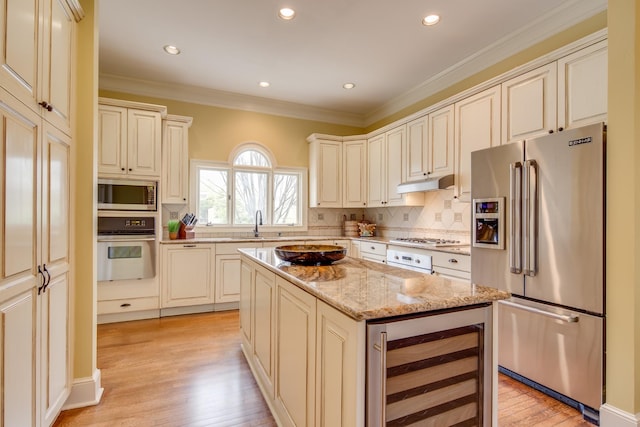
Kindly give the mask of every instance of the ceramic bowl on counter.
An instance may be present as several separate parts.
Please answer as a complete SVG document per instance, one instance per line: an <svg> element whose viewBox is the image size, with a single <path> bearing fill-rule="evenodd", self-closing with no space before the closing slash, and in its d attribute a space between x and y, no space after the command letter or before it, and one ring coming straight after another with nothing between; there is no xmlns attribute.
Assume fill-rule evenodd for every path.
<svg viewBox="0 0 640 427"><path fill-rule="evenodd" d="M320 244L316 245L310 244L305 245L289 245L279 246L274 249L276 256L282 260L301 265L329 265L344 258L346 254L346 248L341 246Z"/></svg>

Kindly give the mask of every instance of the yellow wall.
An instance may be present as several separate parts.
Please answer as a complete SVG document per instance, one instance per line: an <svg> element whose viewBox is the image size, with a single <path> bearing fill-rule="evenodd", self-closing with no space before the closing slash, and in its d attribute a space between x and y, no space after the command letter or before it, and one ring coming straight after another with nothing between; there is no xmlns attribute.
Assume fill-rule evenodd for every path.
<svg viewBox="0 0 640 427"><path fill-rule="evenodd" d="M335 135L352 135L362 133L362 128L352 127L251 112L188 103L101 90L100 96L164 105L168 107L168 113L193 117L193 123L189 131L189 158L223 161L227 161L230 153L238 144L250 141L259 142L267 146L273 153L280 166L308 167L308 143L305 139L312 133L323 133Z"/></svg>
<svg viewBox="0 0 640 427"><path fill-rule="evenodd" d="M607 164L607 321L606 400L608 404L632 414L640 413L640 277L638 269L640 265L640 226L640 193L640 111L640 7L635 0L609 0L609 86Z"/></svg>
<svg viewBox="0 0 640 427"><path fill-rule="evenodd" d="M74 270L75 276L74 285L75 299L73 307L74 313L74 378L82 378L91 377L96 367L96 286L95 263L95 233L96 227L94 194L95 190L95 169L97 165L94 148L95 134L94 124L97 114L98 56L98 28L96 11L94 7L94 0L81 0L81 5L86 15L78 26L77 39L77 66L75 128L74 142L75 152L75 167L74 194L75 199L74 222Z"/></svg>

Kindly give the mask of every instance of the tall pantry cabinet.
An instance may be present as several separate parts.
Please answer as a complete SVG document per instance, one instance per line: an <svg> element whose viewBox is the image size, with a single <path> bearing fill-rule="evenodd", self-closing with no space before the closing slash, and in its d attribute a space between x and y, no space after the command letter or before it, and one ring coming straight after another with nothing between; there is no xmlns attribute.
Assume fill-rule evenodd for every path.
<svg viewBox="0 0 640 427"><path fill-rule="evenodd" d="M0 405L1 426L50 426L57 416L70 391L71 381L70 317L71 271L71 162L73 145L71 137L71 116L73 101L73 76L76 22L82 18L83 12L76 3L63 0L0 0L0 226L3 230L0 240Z"/></svg>

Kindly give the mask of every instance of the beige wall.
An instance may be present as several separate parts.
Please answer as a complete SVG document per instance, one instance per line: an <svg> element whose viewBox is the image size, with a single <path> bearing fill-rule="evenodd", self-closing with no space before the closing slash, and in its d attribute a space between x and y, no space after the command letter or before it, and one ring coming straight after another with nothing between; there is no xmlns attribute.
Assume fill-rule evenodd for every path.
<svg viewBox="0 0 640 427"><path fill-rule="evenodd" d="M312 132L339 135L350 135L362 133L362 128L324 123L315 121L295 119L272 115L208 106L101 90L99 96L158 104L168 106L168 113L193 117L193 123L189 131L189 154L191 158L221 161L227 161L232 150L241 143L250 141L264 143L273 153L280 166L289 166L304 167L308 166L308 144L306 139Z"/></svg>
<svg viewBox="0 0 640 427"><path fill-rule="evenodd" d="M609 0L609 110L607 156L608 169L607 174L607 320L606 400L608 404L632 414L640 413L640 275L638 269L640 265L640 182L640 50L640 6L636 0Z"/></svg>

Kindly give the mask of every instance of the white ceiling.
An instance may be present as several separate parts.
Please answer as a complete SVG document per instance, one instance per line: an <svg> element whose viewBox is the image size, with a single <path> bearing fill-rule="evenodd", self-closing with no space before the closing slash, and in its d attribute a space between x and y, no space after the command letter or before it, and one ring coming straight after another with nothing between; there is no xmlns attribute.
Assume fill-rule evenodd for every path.
<svg viewBox="0 0 640 427"><path fill-rule="evenodd" d="M99 64L100 88L200 103L361 126L365 126L388 115L605 9L608 0L136 0L100 0L99 5ZM292 7L298 12L295 19L285 22L276 16L282 6ZM441 23L427 28L421 24L421 18L430 13L440 14ZM183 52L177 56L167 55L162 49L165 44L177 45ZM346 81L357 84L351 91L341 88ZM272 85L265 89L257 85L263 79Z"/></svg>

